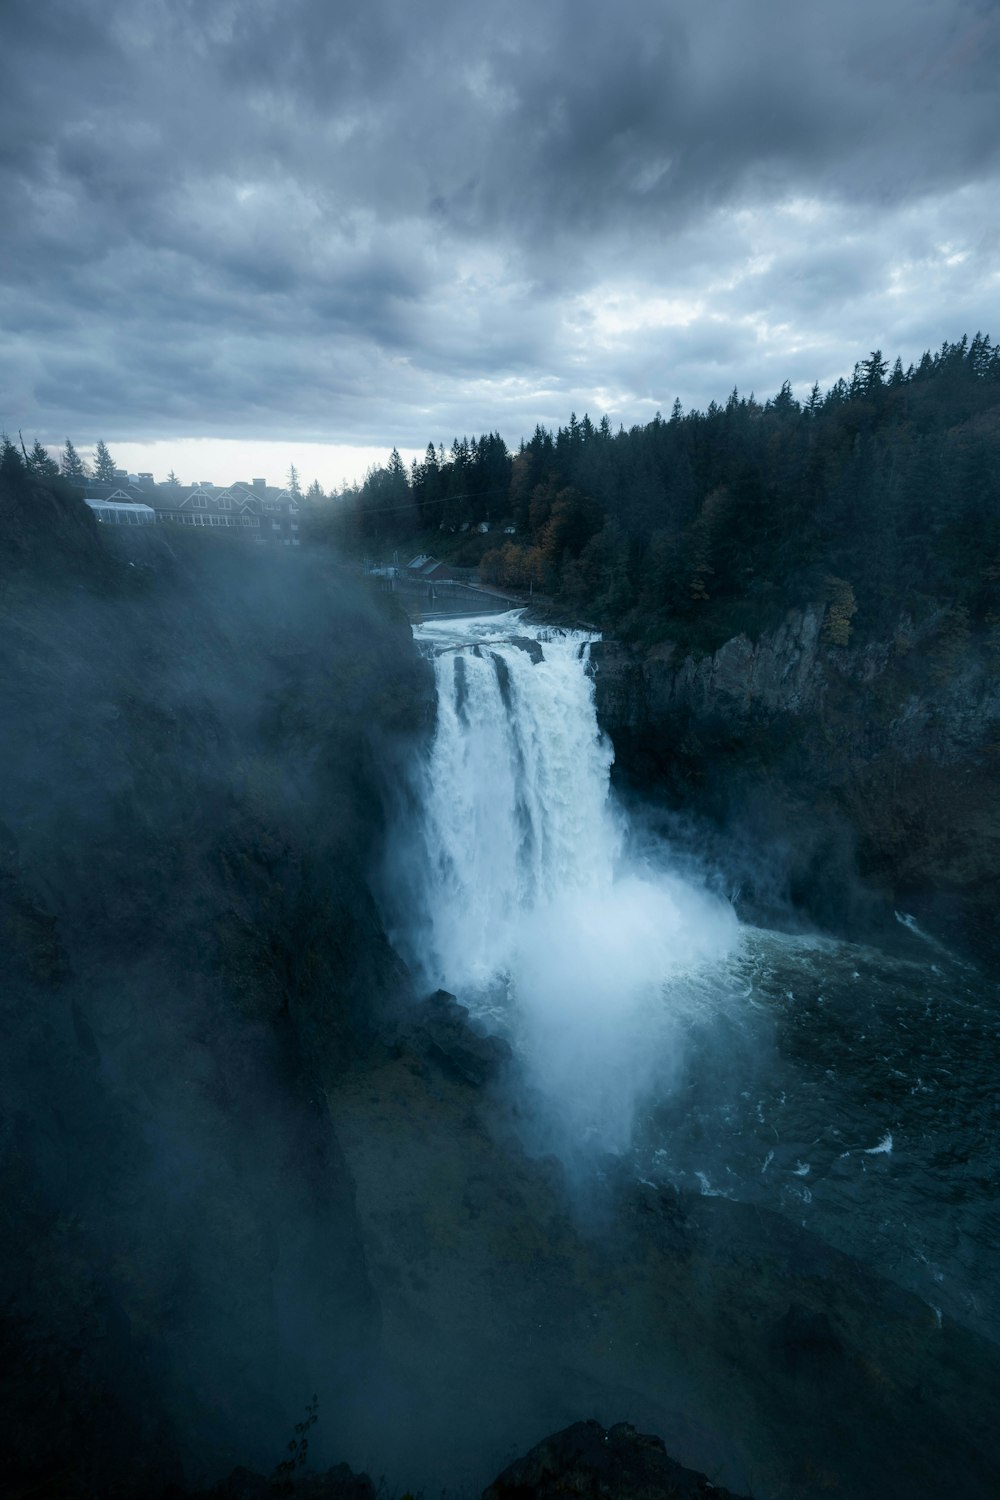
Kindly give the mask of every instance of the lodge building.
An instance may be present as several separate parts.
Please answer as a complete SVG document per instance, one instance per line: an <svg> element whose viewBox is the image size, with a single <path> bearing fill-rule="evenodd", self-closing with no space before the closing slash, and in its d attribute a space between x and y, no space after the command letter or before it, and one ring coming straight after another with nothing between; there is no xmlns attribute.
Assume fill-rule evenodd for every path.
<svg viewBox="0 0 1000 1500"><path fill-rule="evenodd" d="M151 473L131 476L120 472L113 484L98 484L91 480L86 481L84 498L99 522L114 524L165 524L191 527L236 530L252 540L294 546L300 545L300 500L287 489L269 486L263 477L222 487L205 481L190 485L154 483Z"/></svg>

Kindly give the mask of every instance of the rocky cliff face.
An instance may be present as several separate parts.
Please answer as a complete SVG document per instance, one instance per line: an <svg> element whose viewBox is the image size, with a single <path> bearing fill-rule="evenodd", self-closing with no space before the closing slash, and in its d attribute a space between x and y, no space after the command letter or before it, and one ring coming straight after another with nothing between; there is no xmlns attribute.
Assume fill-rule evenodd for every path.
<svg viewBox="0 0 1000 1500"><path fill-rule="evenodd" d="M45 1493L160 1494L170 1477L210 1475L239 1460L272 1468L304 1404L317 1392L336 1457L337 1408L367 1359L379 1318L355 1221L353 1188L325 1104L324 1089L367 1052L383 1012L408 982L384 935L367 879L380 832L382 780L393 773L397 748L426 727L434 695L405 625L383 615L323 558L274 556L159 535L84 540L60 561L57 536L38 561L23 557L2 581L4 733L0 759L0 1445L5 1485L49 1486Z"/></svg>
<svg viewBox="0 0 1000 1500"><path fill-rule="evenodd" d="M993 953L992 922L1000 863L999 761L1000 682L995 655L949 634L947 620L932 617L919 630L901 618L893 638L848 648L827 643L820 607L790 612L780 627L754 641L741 634L707 656L684 655L669 641L641 654L610 641L594 648L599 717L615 742L619 777L627 785L703 815L742 850L744 892L753 902L778 899L763 871L777 871L785 899L827 925L862 935L895 907L903 907L977 952Z"/></svg>

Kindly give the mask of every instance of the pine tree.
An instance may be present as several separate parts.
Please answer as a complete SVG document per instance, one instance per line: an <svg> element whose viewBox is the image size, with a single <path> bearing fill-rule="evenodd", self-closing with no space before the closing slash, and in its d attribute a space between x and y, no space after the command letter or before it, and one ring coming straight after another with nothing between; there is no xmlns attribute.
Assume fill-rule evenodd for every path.
<svg viewBox="0 0 1000 1500"><path fill-rule="evenodd" d="M168 474L166 482L169 485L176 486L180 483L175 472L171 469Z"/></svg>
<svg viewBox="0 0 1000 1500"><path fill-rule="evenodd" d="M51 457L45 447L36 439L28 459L28 466L31 472L40 479L49 479L59 476L59 466Z"/></svg>
<svg viewBox="0 0 1000 1500"><path fill-rule="evenodd" d="M321 503L325 498L324 492L319 484L318 480L314 478L307 490L305 495L305 499L308 503L313 505Z"/></svg>
<svg viewBox="0 0 1000 1500"><path fill-rule="evenodd" d="M61 467L63 475L72 483L82 483L88 476L88 471L86 465L80 457L71 441L67 438L61 459Z"/></svg>
<svg viewBox="0 0 1000 1500"><path fill-rule="evenodd" d="M394 446L387 467L387 472L390 476L393 492L398 493L401 497L405 495L408 489L408 481L405 466L398 451Z"/></svg>
<svg viewBox="0 0 1000 1500"><path fill-rule="evenodd" d="M106 445L103 440L99 440L96 447L95 457L94 478L101 483L113 483L115 479L116 465Z"/></svg>
<svg viewBox="0 0 1000 1500"><path fill-rule="evenodd" d="M869 358L859 362L855 369L856 390L852 389L852 394L862 393L870 395L882 388L888 365L880 349L872 351Z"/></svg>
<svg viewBox="0 0 1000 1500"><path fill-rule="evenodd" d="M766 403L765 409L784 414L796 413L800 410L799 405L792 392L790 383L787 379L782 384L778 393Z"/></svg>
<svg viewBox="0 0 1000 1500"><path fill-rule="evenodd" d="M11 480L22 477L25 467L21 453L5 432L0 437L0 479Z"/></svg>

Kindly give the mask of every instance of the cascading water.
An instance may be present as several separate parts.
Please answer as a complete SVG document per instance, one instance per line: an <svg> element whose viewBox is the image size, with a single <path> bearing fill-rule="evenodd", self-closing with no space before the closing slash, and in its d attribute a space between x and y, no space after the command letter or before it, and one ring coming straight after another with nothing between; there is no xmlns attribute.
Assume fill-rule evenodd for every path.
<svg viewBox="0 0 1000 1500"><path fill-rule="evenodd" d="M667 872L631 868L623 858L623 825L608 792L613 749L597 726L589 659L591 637L578 632L526 630L517 615L431 624L416 629L417 640L435 654L439 720L429 759L418 771L416 828L405 837L416 854L412 903L421 915L398 935L426 983L453 991L479 1017L509 1034L542 1108L545 1143L567 1153L591 1141L613 1151L628 1146L637 1101L671 1069L683 976L724 956L736 941L737 925L729 905Z"/></svg>

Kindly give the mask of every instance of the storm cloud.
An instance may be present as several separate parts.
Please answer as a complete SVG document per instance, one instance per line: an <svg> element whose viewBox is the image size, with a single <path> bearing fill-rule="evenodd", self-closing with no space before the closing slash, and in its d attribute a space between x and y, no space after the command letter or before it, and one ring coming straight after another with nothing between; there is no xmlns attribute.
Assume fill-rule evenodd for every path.
<svg viewBox="0 0 1000 1500"><path fill-rule="evenodd" d="M52 443L248 437L412 447L498 426L510 440L576 410L641 421L679 395L686 407L743 390L832 382L875 344L908 359L965 331L999 331L1000 16L995 0L847 0L833 8L770 0L626 1L615 9L591 0L499 0L494 4L242 0L209 8L182 0L7 0L0 65L0 422Z"/></svg>

